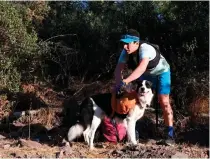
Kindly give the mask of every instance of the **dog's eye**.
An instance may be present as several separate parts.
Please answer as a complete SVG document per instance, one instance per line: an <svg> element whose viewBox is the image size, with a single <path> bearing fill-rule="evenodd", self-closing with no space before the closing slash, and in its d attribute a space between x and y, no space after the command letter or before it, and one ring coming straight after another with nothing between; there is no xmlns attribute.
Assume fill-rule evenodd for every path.
<svg viewBox="0 0 210 159"><path fill-rule="evenodd" d="M147 80L145 84L147 88L151 88L152 87L152 83L148 81Z"/></svg>
<svg viewBox="0 0 210 159"><path fill-rule="evenodd" d="M138 87L142 87L143 85L144 84L140 83L139 82Z"/></svg>
<svg viewBox="0 0 210 159"><path fill-rule="evenodd" d="M139 89L140 88L144 85L141 83L140 82L137 86L136 90L138 91Z"/></svg>

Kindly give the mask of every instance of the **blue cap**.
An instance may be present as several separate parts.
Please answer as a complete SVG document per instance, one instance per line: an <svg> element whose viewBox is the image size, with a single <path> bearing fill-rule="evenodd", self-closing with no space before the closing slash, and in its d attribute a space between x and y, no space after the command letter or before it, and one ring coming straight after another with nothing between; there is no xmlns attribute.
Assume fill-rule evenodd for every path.
<svg viewBox="0 0 210 159"><path fill-rule="evenodd" d="M140 38L136 36L127 35L123 35L121 39L119 40L125 43L130 43L136 41L134 42L139 42L140 40Z"/></svg>

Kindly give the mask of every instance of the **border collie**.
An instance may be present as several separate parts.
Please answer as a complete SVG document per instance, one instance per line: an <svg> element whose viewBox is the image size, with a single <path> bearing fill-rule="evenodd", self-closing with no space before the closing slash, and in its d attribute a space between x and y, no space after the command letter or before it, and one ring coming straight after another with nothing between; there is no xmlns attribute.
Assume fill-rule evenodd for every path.
<svg viewBox="0 0 210 159"><path fill-rule="evenodd" d="M96 131L105 116L110 116L112 112L111 103L111 93L107 93L103 94L100 94L92 96L87 98L81 103L80 108L80 116L78 122L69 129L68 134L68 138L69 142L73 141L76 138L82 135L83 134L85 142L89 145L90 149L93 149L93 142L95 134ZM137 143L136 139L135 130L136 121L140 119L143 115L148 104L149 105L150 105L153 97L152 88L151 90L152 83L148 82L150 81L142 80L144 81L140 81L132 82L128 87L124 88L126 91L130 91L131 89L136 90L139 102L135 105L133 109L130 110L128 114L124 115L122 115L115 113L114 117L113 118L116 122L117 123L123 123L126 128L127 132L127 137L128 141L135 145Z"/></svg>

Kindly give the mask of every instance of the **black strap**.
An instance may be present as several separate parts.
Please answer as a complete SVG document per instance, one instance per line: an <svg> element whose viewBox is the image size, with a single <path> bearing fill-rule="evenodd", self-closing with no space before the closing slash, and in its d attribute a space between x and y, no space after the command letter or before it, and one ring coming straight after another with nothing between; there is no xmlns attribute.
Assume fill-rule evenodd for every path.
<svg viewBox="0 0 210 159"><path fill-rule="evenodd" d="M154 59L150 60L147 66L147 70L150 70L156 67L158 64L161 56L160 55L161 53L159 49L159 46L155 44L150 43L145 41L141 41L141 44L145 43L151 45L156 51L156 55ZM136 69L137 65L138 67L139 61L139 55L138 51L135 53L131 53L133 54L128 55L127 64L128 64L128 68L133 70Z"/></svg>
<svg viewBox="0 0 210 159"><path fill-rule="evenodd" d="M141 44L145 43L152 46L155 50L156 51L156 55L155 58L150 61L149 62L147 66L147 70L150 70L154 68L158 65L160 59L160 55L161 53L158 45L145 41L141 41Z"/></svg>
<svg viewBox="0 0 210 159"><path fill-rule="evenodd" d="M111 124L112 123L114 127L116 132L117 142L119 142L120 141L119 136L119 134L117 128L116 122L114 118L112 118L111 120Z"/></svg>
<svg viewBox="0 0 210 159"><path fill-rule="evenodd" d="M157 46L156 48L156 45L152 44L148 44L154 47L156 51L156 55L155 58L150 61L149 62L148 66L147 67L148 70L155 68L158 64L160 59L160 52L158 48L160 47Z"/></svg>
<svg viewBox="0 0 210 159"><path fill-rule="evenodd" d="M157 80L156 82L156 86L155 99L155 106L156 120L156 131L158 127L158 111L159 107L158 96L158 86L159 88L158 82L158 76L156 80Z"/></svg>

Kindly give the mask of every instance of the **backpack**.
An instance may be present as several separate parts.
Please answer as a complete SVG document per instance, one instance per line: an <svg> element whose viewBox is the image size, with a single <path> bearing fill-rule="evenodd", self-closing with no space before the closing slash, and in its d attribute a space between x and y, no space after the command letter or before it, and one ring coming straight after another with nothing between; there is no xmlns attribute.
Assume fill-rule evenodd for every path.
<svg viewBox="0 0 210 159"><path fill-rule="evenodd" d="M156 51L156 56L153 60L149 61L148 65L147 66L147 70L150 70L154 68L158 65L160 59L160 55L161 53L158 45L154 44L144 41L142 41L142 45L144 43L151 45ZM128 68L133 70L136 69L136 68L139 64L139 55L138 51L135 53L133 53L129 55L128 54L127 61Z"/></svg>
<svg viewBox="0 0 210 159"><path fill-rule="evenodd" d="M128 114L128 113L130 110L131 109L136 105L137 102L138 104L137 94L134 90L133 92L124 92L122 96L119 98L116 97L116 93L114 91L112 94L111 100L112 112L111 116L114 116L114 113L121 114Z"/></svg>
<svg viewBox="0 0 210 159"><path fill-rule="evenodd" d="M105 116L103 120L102 121L102 125L104 125L100 128L102 128L102 133L104 137L107 141L116 143L123 140L126 136L126 128L124 124L122 123L113 123L112 119L106 116Z"/></svg>
<svg viewBox="0 0 210 159"><path fill-rule="evenodd" d="M125 138L126 134L126 130L125 126L121 123L117 124L118 123L113 123L112 120L113 116L117 114L117 115L122 117L123 119L129 113L130 109L134 108L134 107L138 101L137 97L137 93L134 91L132 92L124 92L121 97L116 97L116 93L114 92L112 92L111 103L112 109L112 113L110 117L104 117L103 121L102 122L102 132L105 139L111 142L117 142L121 141Z"/></svg>

